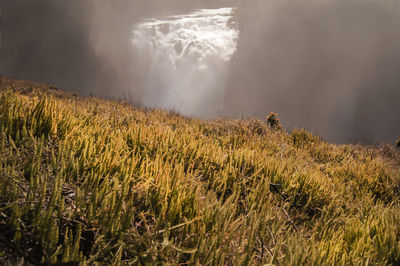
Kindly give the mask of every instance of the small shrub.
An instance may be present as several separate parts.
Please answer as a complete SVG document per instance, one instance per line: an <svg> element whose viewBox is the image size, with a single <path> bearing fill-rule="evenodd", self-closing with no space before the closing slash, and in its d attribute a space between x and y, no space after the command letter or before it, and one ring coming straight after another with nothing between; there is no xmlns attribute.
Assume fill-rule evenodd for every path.
<svg viewBox="0 0 400 266"><path fill-rule="evenodd" d="M270 112L270 114L266 116L266 119L269 126L273 129L282 129L281 122L280 124L280 119L278 118L278 114L273 112Z"/></svg>
<svg viewBox="0 0 400 266"><path fill-rule="evenodd" d="M315 143L319 143L320 139L304 129L293 129L291 133L292 141L294 146L298 148L303 148L311 144Z"/></svg>
<svg viewBox="0 0 400 266"><path fill-rule="evenodd" d="M265 123L264 125L261 121L257 120L253 119L255 120L250 120L247 124L247 129L254 135L258 135L260 136L265 135L266 131Z"/></svg>

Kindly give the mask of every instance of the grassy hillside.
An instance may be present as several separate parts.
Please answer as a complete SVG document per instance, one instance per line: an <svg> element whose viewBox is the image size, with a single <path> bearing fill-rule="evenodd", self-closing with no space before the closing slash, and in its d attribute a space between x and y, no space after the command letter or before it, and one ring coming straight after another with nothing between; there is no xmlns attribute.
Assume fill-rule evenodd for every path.
<svg viewBox="0 0 400 266"><path fill-rule="evenodd" d="M288 132L270 129L264 122L256 120L227 120L207 121L185 118L169 112L136 108L126 103L94 98L80 98L43 84L3 80L0 95L0 263L57 263L80 262L87 265L96 262L150 265L156 263L218 265L246 264L307 265L400 265L400 156L393 146L334 145L327 143L303 130Z"/></svg>

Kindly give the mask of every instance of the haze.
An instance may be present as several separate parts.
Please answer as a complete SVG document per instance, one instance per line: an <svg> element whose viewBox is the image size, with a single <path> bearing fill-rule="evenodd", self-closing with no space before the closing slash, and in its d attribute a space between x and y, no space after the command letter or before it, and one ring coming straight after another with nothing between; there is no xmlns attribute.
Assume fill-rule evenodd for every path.
<svg viewBox="0 0 400 266"><path fill-rule="evenodd" d="M2 46L0 50L0 74L60 84L63 88L75 90L84 95L95 95L116 98L125 98L134 103L142 103L149 91L143 84L144 69L132 44L132 35L135 26L145 19L187 14L201 8L236 7L234 18L238 26L239 35L236 51L226 67L227 72L220 76L207 95L197 93L192 84L186 85L196 99L196 104L205 107L191 110L190 115L209 118L223 116L234 118L253 116L263 119L270 110L279 113L285 128L303 127L331 141L340 142L372 142L385 141L391 143L400 135L400 48L400 2L392 0L264 0L241 1L128 0L2 0ZM160 105L164 99L155 98L148 105ZM210 99L218 108L213 113L208 106Z"/></svg>

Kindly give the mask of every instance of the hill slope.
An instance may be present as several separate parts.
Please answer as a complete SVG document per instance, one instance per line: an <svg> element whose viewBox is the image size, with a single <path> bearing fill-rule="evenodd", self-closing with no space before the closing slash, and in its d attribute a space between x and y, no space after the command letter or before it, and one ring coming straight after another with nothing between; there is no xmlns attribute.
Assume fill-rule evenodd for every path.
<svg viewBox="0 0 400 266"><path fill-rule="evenodd" d="M259 120L227 120L207 121L185 118L170 112L135 108L126 103L94 98L79 98L42 84L8 80L0 95L0 263L26 262L31 264L80 262L89 264L95 262L138 264L170 263L225 264L351 264L399 265L400 261L400 156L393 147L383 145L374 147L355 145L335 145L327 143L303 130L295 130L290 133L271 129Z"/></svg>

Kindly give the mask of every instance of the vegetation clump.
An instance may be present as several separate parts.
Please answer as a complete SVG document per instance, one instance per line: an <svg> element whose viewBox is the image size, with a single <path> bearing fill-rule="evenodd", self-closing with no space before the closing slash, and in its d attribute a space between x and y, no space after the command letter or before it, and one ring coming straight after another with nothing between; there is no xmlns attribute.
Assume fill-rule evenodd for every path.
<svg viewBox="0 0 400 266"><path fill-rule="evenodd" d="M400 149L400 138L399 138L396 143L396 146L399 151Z"/></svg>
<svg viewBox="0 0 400 266"><path fill-rule="evenodd" d="M78 98L58 90L48 90L44 84L25 94L24 87L0 90L0 264L111 264L134 265L172 264L259 265L269 264L280 265L400 265L400 163L385 154L395 153L395 148L388 146L385 153L373 147L354 145L334 145L323 141L304 130L296 130L289 134L282 130L272 130L257 120L228 120L206 121L184 117L164 111L139 109L125 103L94 98Z"/></svg>
<svg viewBox="0 0 400 266"><path fill-rule="evenodd" d="M271 112L266 116L267 124L273 129L282 129L281 123L277 113Z"/></svg>
<svg viewBox="0 0 400 266"><path fill-rule="evenodd" d="M308 145L316 144L320 142L320 140L318 137L311 135L313 134L303 129L299 129L295 128L291 133L291 136L293 141L293 145L299 148L303 148Z"/></svg>

